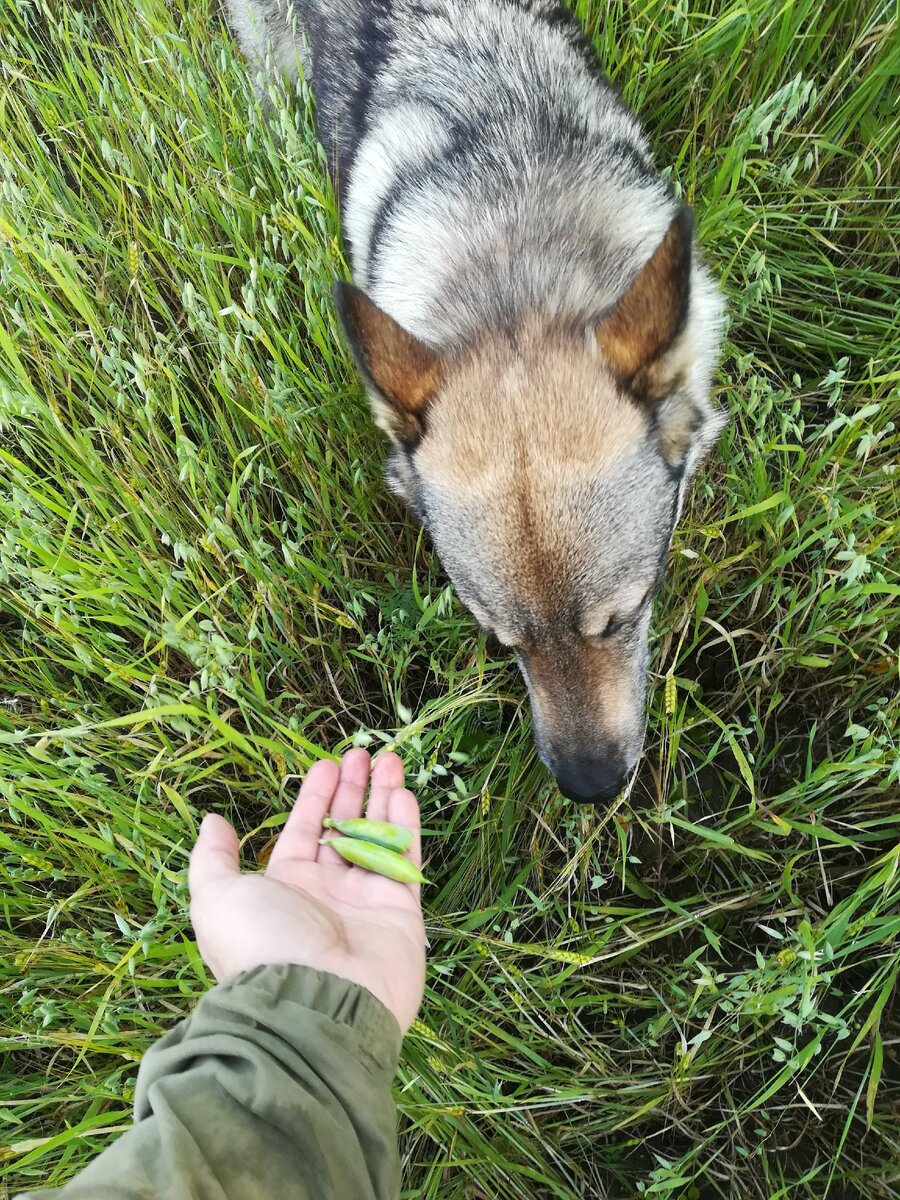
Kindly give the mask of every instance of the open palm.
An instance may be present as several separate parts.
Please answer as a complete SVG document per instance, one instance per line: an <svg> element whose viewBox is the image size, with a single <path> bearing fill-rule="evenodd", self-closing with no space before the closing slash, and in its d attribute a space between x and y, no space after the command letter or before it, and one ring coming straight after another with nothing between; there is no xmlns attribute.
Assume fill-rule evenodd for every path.
<svg viewBox="0 0 900 1200"><path fill-rule="evenodd" d="M320 841L326 814L340 820L361 815L409 826L415 835L409 857L420 865L419 810L414 796L403 788L403 765L395 754L382 754L371 768L369 754L359 749L346 754L340 766L327 760L316 764L305 779L297 802L273 850L264 874L240 874L238 839L230 823L215 815L205 819L190 864L191 914L201 954L219 980L259 965L294 963L338 975L366 987L394 1014L404 1033L415 1018L423 994L425 966L425 938L418 886L401 884L350 865Z"/></svg>

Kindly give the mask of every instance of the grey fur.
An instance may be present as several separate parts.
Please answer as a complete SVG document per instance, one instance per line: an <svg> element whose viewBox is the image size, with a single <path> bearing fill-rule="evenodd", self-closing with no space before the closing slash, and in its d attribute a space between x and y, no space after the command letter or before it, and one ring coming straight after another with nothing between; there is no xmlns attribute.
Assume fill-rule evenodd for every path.
<svg viewBox="0 0 900 1200"><path fill-rule="evenodd" d="M545 0L353 0L340 4L306 0L286 8L275 0L228 0L232 21L248 60L293 73L310 67L317 96L319 133L334 166L355 281L376 305L447 364L445 383L435 394L416 440L401 437L395 408L367 377L375 414L394 442L388 480L426 523L460 595L486 627L517 647L531 694L539 750L572 795L606 796L641 752L650 602L619 632L602 639L594 625L658 582L689 479L723 423L708 400L722 322L722 302L705 268L693 257L684 289L690 298L661 368L671 386L655 407L640 404L607 370L592 332L617 306L672 226L679 205L652 165L646 135L602 76L571 15ZM545 604L535 579L554 581ZM603 661L579 650L602 643ZM458 386L464 376L474 397ZM545 365L560 362L552 378Z"/></svg>

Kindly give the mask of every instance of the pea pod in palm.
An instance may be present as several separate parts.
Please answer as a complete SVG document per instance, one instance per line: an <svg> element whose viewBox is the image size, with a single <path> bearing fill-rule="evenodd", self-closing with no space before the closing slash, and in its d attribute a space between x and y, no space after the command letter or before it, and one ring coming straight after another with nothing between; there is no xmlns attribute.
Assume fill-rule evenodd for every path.
<svg viewBox="0 0 900 1200"><path fill-rule="evenodd" d="M413 834L409 828L387 822L362 818L337 820L326 816L323 822L324 827L335 831L347 837L362 840L401 853L406 852L412 844Z"/></svg>
<svg viewBox="0 0 900 1200"><path fill-rule="evenodd" d="M369 871L406 884L427 883L426 878L413 862L394 851L373 843L345 837L338 837L331 839L323 839L321 844L329 846L346 861Z"/></svg>

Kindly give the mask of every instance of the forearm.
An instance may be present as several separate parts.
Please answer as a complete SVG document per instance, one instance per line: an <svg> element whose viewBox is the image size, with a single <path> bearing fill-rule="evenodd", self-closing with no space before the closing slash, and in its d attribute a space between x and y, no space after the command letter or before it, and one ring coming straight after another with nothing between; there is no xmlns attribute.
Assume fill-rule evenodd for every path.
<svg viewBox="0 0 900 1200"><path fill-rule="evenodd" d="M74 1180L53 1195L63 1200L250 1200L277 1197L287 1200L395 1200L399 1193L399 1168L391 1087L402 1035L392 1015L366 990L332 976L299 967L261 967L218 986L205 996L193 1014L146 1053L138 1076L135 1125Z"/></svg>

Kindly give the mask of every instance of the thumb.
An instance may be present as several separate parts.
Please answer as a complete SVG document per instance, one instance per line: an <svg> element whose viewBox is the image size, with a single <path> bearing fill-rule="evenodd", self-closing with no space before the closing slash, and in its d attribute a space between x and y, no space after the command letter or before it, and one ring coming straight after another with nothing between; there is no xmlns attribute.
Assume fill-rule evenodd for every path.
<svg viewBox="0 0 900 1200"><path fill-rule="evenodd" d="M228 821L218 815L210 813L203 819L197 841L190 857L188 876L189 890L192 898L209 885L218 882L224 882L239 874L239 843L235 831Z"/></svg>

